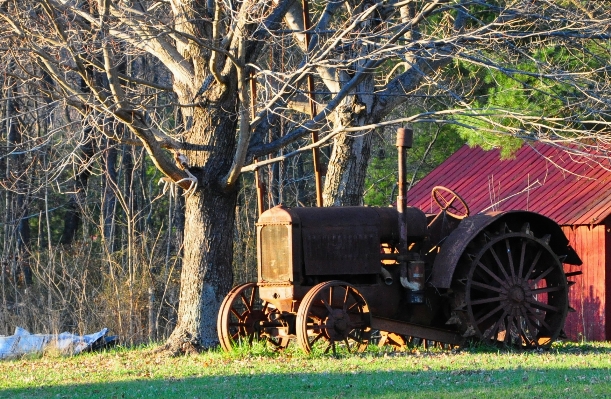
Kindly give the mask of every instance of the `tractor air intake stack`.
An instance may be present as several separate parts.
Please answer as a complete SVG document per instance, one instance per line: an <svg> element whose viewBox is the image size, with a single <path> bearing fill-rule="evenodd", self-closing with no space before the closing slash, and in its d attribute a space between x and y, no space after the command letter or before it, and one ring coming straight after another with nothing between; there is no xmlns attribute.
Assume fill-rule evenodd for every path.
<svg viewBox="0 0 611 399"><path fill-rule="evenodd" d="M408 294L407 298L409 303L417 304L424 302L424 285L425 279L424 262L418 259L408 259L407 224L407 188L405 176L406 174L406 149L412 147L413 131L410 129L398 128L397 135L396 145L398 149L398 187L397 208L399 215L400 241L399 249L400 275L400 281L402 286L408 290Z"/></svg>

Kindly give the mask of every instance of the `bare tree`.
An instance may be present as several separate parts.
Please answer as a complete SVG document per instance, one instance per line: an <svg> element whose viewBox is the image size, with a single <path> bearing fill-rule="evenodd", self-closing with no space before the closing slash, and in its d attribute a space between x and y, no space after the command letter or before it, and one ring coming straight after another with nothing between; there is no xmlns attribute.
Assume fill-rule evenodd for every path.
<svg viewBox="0 0 611 399"><path fill-rule="evenodd" d="M476 125L483 132L550 140L590 137L589 145L604 141L608 101L609 17L607 2L523 0L508 1L460 0L401 1L213 0L130 1L4 0L1 8L3 56L14 58L20 67L14 77L41 90L48 97L67 106L94 127L93 133L127 145L143 146L166 180L187 189L184 234L184 256L177 326L166 347L175 352L216 345L215 324L219 303L232 284L232 235L239 174L334 142L324 195L326 205L359 203L372 140L367 132L378 126L423 121L457 121L464 125ZM478 74L459 76L461 62L510 77L519 83L521 95L556 99L560 107L552 114L542 115L527 109L475 105ZM438 99L438 110L385 121L395 107L423 94ZM156 76L151 76L134 60L158 64ZM548 51L559 46L568 49L567 56L555 56ZM597 128L596 138L582 133L593 126ZM249 87L251 76L256 80L257 96ZM117 122L126 125L126 131L112 128ZM55 82L46 85L41 70ZM280 124L286 127L284 136L277 133ZM276 153L291 144L295 150ZM258 164L245 165L256 156ZM313 132L316 143L308 143ZM456 74L445 73L451 66Z"/></svg>

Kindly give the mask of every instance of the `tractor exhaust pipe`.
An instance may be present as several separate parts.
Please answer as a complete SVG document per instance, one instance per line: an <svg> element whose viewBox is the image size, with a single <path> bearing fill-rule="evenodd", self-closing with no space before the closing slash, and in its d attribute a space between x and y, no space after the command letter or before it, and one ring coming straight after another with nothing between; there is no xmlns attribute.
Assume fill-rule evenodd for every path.
<svg viewBox="0 0 611 399"><path fill-rule="evenodd" d="M408 290L408 303L424 303L424 281L423 262L407 262L407 216L406 212L407 204L407 188L406 179L407 159L406 148L412 148L413 138L413 129L398 128L397 132L396 145L398 149L398 186L397 209L399 216L400 240L399 249L400 257L401 285Z"/></svg>
<svg viewBox="0 0 611 399"><path fill-rule="evenodd" d="M407 189L405 176L407 167L406 149L412 147L413 135L412 129L399 128L397 131L396 145L398 149L398 187L397 208L400 218L400 233L401 245L406 244L407 231L405 214Z"/></svg>

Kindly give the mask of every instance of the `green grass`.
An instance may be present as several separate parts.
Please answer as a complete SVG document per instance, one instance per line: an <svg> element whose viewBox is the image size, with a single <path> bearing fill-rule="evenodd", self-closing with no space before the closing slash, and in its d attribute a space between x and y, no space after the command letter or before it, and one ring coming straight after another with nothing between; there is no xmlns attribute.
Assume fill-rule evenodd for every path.
<svg viewBox="0 0 611 399"><path fill-rule="evenodd" d="M468 348L457 352L439 351L414 351L402 353L387 353L375 350L361 355L342 354L337 357L318 354L309 357L293 349L278 355L258 346L252 353L240 348L229 354L213 351L202 354L175 358L160 357L149 348L119 349L67 358L50 355L35 358L0 362L0 398L164 398L331 398L340 397L421 398L581 398L590 397L611 398L611 343L557 345L545 352L518 352L493 350L488 348Z"/></svg>

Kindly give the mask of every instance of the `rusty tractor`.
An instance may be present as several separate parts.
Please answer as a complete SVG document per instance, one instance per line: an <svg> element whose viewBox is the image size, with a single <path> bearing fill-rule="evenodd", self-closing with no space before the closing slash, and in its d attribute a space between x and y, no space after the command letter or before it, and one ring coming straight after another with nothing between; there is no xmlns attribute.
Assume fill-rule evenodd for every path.
<svg viewBox="0 0 611 399"><path fill-rule="evenodd" d="M254 340L265 340L277 348L285 348L293 339L307 354L317 347L326 352L344 348L350 351L362 351L372 342L372 332L376 333L378 343L403 348L415 339L458 347L471 340L522 348L544 348L563 336L563 327L569 307L568 292L571 282L566 278L578 273L564 273L563 264L581 265L581 261L558 225L547 217L529 211L485 212L471 216L466 202L456 193L444 187L434 187L432 197L442 211L429 216L416 208L406 206L405 164L406 148L411 148L411 131L399 128L397 136L399 151L399 193L396 207L305 207L289 208L279 205L262 213L257 224L258 281L237 286L223 300L217 322L220 344L227 351L238 341L250 343Z"/></svg>

